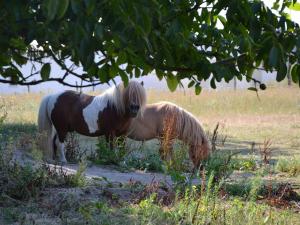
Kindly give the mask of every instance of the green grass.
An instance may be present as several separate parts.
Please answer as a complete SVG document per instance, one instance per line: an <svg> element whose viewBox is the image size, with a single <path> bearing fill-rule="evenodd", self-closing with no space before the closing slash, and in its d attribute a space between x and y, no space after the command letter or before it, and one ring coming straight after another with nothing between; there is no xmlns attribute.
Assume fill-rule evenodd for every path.
<svg viewBox="0 0 300 225"><path fill-rule="evenodd" d="M95 202L81 207L79 211L90 224L211 224L216 225L223 224L227 224L231 225L240 224L254 225L259 224L296 224L300 216L289 210L277 210L265 204L258 204L253 201L246 202L238 198L224 200L218 197L214 191L214 186L211 190L207 190L201 197L194 191L191 193L186 193L184 197L175 201L171 206L165 206L157 201L157 196L154 194L137 204L126 204L120 207L112 207L104 202Z"/></svg>
<svg viewBox="0 0 300 225"><path fill-rule="evenodd" d="M285 158L282 157L277 161L276 168L279 172L282 172L287 173L292 176L296 176L300 175L300 157L298 156L299 157Z"/></svg>

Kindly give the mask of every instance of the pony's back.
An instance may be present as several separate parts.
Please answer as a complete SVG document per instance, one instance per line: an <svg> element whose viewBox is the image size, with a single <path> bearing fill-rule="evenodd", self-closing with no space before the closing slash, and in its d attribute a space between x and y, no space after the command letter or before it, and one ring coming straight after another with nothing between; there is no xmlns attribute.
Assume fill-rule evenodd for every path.
<svg viewBox="0 0 300 225"><path fill-rule="evenodd" d="M156 138L160 138L159 137L163 129L161 125L163 121L164 116L163 111L160 105L158 104L149 104L144 107L144 108L142 116L140 115L132 120L128 133L128 137L135 140L141 141L148 140Z"/></svg>

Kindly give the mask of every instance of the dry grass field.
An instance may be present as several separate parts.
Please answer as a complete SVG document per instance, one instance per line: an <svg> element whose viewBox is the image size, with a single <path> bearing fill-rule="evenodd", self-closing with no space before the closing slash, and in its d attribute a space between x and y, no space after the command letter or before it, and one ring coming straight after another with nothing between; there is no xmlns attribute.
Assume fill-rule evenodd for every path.
<svg viewBox="0 0 300 225"><path fill-rule="evenodd" d="M298 87L286 88L288 87L272 87L264 91L259 91L259 99L255 92L242 90L204 91L199 96L195 96L192 91L178 91L173 93L166 91L148 90L148 102L151 103L161 101L170 101L186 109L196 116L203 125L206 130L212 132L217 123L220 123L220 132L227 137L227 142L232 144L229 148L233 150L243 147L248 148L253 141L257 144L262 143L266 140L270 140L274 149L274 153L289 155L300 155L300 93ZM7 116L4 122L8 127L19 126L22 130L22 124L25 128L36 124L39 102L44 94L17 94L13 95L2 95L0 99L0 103L5 106L7 112ZM98 93L90 93L95 95Z"/></svg>

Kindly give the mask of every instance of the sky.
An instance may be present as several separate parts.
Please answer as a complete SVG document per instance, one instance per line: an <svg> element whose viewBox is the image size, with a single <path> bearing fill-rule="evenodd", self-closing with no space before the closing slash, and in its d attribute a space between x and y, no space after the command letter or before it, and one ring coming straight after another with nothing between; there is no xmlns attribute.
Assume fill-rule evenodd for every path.
<svg viewBox="0 0 300 225"><path fill-rule="evenodd" d="M33 86L30 87L30 92L53 92L64 89L72 89L72 88L64 86L55 82L47 82L42 84ZM155 89L166 89L167 87L165 80L159 81L155 75L151 75L139 79L137 79L141 81L143 80L146 88ZM4 84L0 84L0 93L20 93L28 91L28 87L24 86L17 86ZM300 24L300 11L295 11L287 9L286 12L290 14L292 20ZM272 74L268 74L268 76L264 76L264 72L257 71L255 76L259 78L260 77L266 77L270 80L274 80L276 75ZM238 83L238 88L246 88L252 85L245 82ZM60 69L57 67L52 70L51 76L54 76L58 74L61 74ZM223 83L219 84L219 87L228 88L233 87L233 82L227 84ZM275 0L263 0L266 5L271 8ZM24 74L30 74L30 66L25 66L23 70ZM101 85L96 87L96 90L103 89L107 88L107 85ZM205 88L209 88L209 82L205 82L201 85ZM87 88L83 91L91 91L93 88ZM116 79L116 82L120 82L120 79ZM189 82L186 79L184 82L185 83ZM75 84L75 80L73 80Z"/></svg>

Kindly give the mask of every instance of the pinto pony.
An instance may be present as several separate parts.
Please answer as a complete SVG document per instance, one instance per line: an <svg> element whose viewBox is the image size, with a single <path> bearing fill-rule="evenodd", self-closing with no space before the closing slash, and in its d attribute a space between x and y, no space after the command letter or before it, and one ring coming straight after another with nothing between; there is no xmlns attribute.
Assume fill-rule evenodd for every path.
<svg viewBox="0 0 300 225"><path fill-rule="evenodd" d="M122 83L109 89L103 93L97 96L92 96L72 91L66 91L44 97L40 105L38 117L38 128L40 133L45 133L45 139L43 149L45 149L46 159L55 159L57 148L59 151L59 158L61 162L66 163L64 148L64 142L68 132L75 131L80 134L93 137L98 136L105 135L107 141L110 141L112 149L112 139L116 136L126 133L132 119L142 113L146 102L146 93L144 87L138 82L134 81L130 81L126 87Z"/></svg>
<svg viewBox="0 0 300 225"><path fill-rule="evenodd" d="M172 144L175 138L181 140L189 146L189 155L196 169L200 166L200 161L208 157L208 156L211 151L210 143L199 121L189 112L170 102L160 102L158 103L146 105L144 110L143 117L138 117L132 120L127 136L131 139L141 141L148 140L156 138L160 139L161 144L160 153L161 157L165 158L166 154L171 153Z"/></svg>

